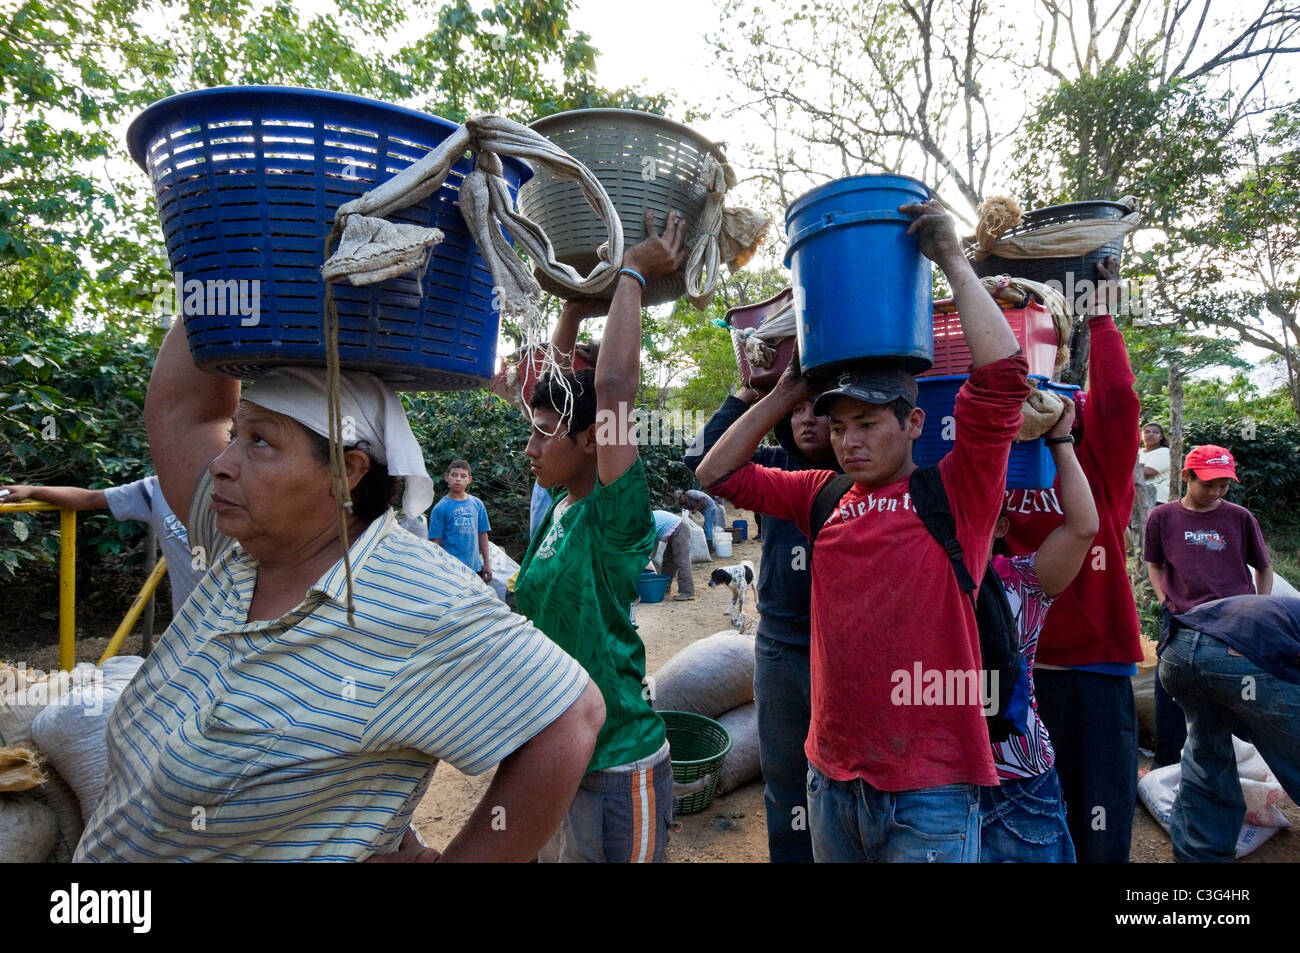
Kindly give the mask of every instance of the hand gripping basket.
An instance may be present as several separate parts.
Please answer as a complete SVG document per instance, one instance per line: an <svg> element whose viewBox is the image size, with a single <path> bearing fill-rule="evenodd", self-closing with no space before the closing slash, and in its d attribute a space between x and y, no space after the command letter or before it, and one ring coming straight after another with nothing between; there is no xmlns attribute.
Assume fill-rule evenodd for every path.
<svg viewBox="0 0 1300 953"><path fill-rule="evenodd" d="M685 126L659 116L631 110L591 109L563 112L534 121L529 126L589 168L605 188L621 218L627 248L646 238L642 211L648 207L654 211L656 227L662 232L669 211L676 211L685 218L685 245L689 249L699 237L699 225L708 192L702 182L709 154L720 163L726 161L719 147ZM541 168L533 179L520 188L519 210L543 229L555 247L556 259L587 275L597 262L597 247L606 241L606 230L575 182L558 180ZM649 283L641 298L645 307L674 301L685 293L685 276L681 272ZM535 273L543 288L557 295L563 292L539 273ZM597 297L612 298L615 282Z"/></svg>
<svg viewBox="0 0 1300 953"><path fill-rule="evenodd" d="M151 176L180 309L197 366L234 376L254 378L276 364L325 366L324 285L320 269L336 209L404 170L455 131L457 124L420 112L345 94L285 87L225 87L180 94L151 105L130 126L127 137L131 155ZM493 300L493 282L459 213L457 186L472 167L467 159L455 166L441 189L419 203L389 216L392 221L438 228L445 234L422 275L405 275L363 288L339 281L333 288L339 317L339 354L343 368L373 372L402 390L461 389L484 385L493 375L499 316ZM505 177L514 189L532 173L525 163L505 159ZM235 289L258 306L231 313L230 292Z"/></svg>

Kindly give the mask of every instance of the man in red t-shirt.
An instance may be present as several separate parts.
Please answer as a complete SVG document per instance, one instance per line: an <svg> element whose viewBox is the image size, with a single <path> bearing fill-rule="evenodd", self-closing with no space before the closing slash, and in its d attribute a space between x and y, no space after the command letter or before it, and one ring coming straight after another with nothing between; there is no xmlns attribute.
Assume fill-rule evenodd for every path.
<svg viewBox="0 0 1300 953"><path fill-rule="evenodd" d="M1139 620L1127 572L1125 535L1135 495L1133 469L1139 442L1140 407L1124 341L1104 303L1118 299L1119 259L1110 257L1096 268L1100 279L1094 301L1090 305L1088 390L1075 401L1080 411L1076 423L1077 457L1090 485L1099 518L1099 530L1077 576L1051 606L1041 634L1034 674L1039 713L1052 739L1071 834L1079 863L1128 862L1137 789L1137 719L1131 680L1142 657ZM1034 552L1064 521L1056 489L1007 491L1007 512L1012 524L1005 541L1016 556Z"/></svg>
<svg viewBox="0 0 1300 953"><path fill-rule="evenodd" d="M911 506L912 445L926 423L913 377L894 364L872 360L838 376L815 403L814 413L829 415L832 449L852 484L819 532L812 578L811 723L805 749L809 760L808 817L816 861L978 861L978 786L997 784L983 713L978 633L971 605L961 592L944 549L931 537ZM1009 448L1020 426L1028 369L1013 333L964 258L951 223L936 201L904 208L925 255L940 264L952 288L975 369L955 399L955 447L939 464L969 572L981 579L1003 499ZM721 437L696 470L700 483L741 506L791 520L807 536L812 502L832 470L785 471L765 468L749 461L763 435L813 391L792 367L775 388Z"/></svg>

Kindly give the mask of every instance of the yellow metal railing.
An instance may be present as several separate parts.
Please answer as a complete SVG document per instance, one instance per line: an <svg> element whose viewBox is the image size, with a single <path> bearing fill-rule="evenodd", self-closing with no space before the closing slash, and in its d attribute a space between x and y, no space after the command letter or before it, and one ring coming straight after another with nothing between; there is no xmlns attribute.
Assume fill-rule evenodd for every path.
<svg viewBox="0 0 1300 953"><path fill-rule="evenodd" d="M75 558L76 528L76 510L61 509L55 504L35 501L16 503L0 503L0 515L8 513L58 510L60 514L60 571L59 624L60 668L69 672L75 665L75 594L76 572ZM148 578L112 638L98 664L114 656L135 624L142 610L156 589L166 569L166 559L160 557L153 571Z"/></svg>
<svg viewBox="0 0 1300 953"><path fill-rule="evenodd" d="M16 503L0 503L0 515L5 513L58 510L60 514L60 570L59 617L60 668L69 672L75 664L75 568L76 512L72 510L62 510L54 504L35 501Z"/></svg>

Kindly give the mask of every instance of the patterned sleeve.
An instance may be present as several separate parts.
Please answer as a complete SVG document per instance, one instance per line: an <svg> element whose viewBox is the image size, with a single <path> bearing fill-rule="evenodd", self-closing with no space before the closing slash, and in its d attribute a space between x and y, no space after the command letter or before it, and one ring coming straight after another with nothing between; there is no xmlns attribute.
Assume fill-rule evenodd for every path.
<svg viewBox="0 0 1300 953"><path fill-rule="evenodd" d="M211 499L214 493L214 479L210 471L205 469L195 488L186 522L191 554L198 562L194 567L202 572L212 567L220 555L235 542L232 538L221 533L216 526L216 516L211 507Z"/></svg>
<svg viewBox="0 0 1300 953"><path fill-rule="evenodd" d="M365 732L370 743L384 749L412 748L446 761L465 774L476 775L499 763L561 715L579 698L589 679L580 665L538 630L487 592L468 592L432 616L432 627L396 674Z"/></svg>

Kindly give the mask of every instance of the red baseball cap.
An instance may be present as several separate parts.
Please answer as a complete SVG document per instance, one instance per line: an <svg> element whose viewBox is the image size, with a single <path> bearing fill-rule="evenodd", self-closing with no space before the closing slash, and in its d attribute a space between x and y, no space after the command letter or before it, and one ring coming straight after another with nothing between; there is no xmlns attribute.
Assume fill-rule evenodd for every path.
<svg viewBox="0 0 1300 953"><path fill-rule="evenodd" d="M1184 469L1194 472L1198 479L1206 481L1227 477L1238 481L1233 455L1225 448L1212 445L1203 445L1193 448L1187 455L1184 462Z"/></svg>

